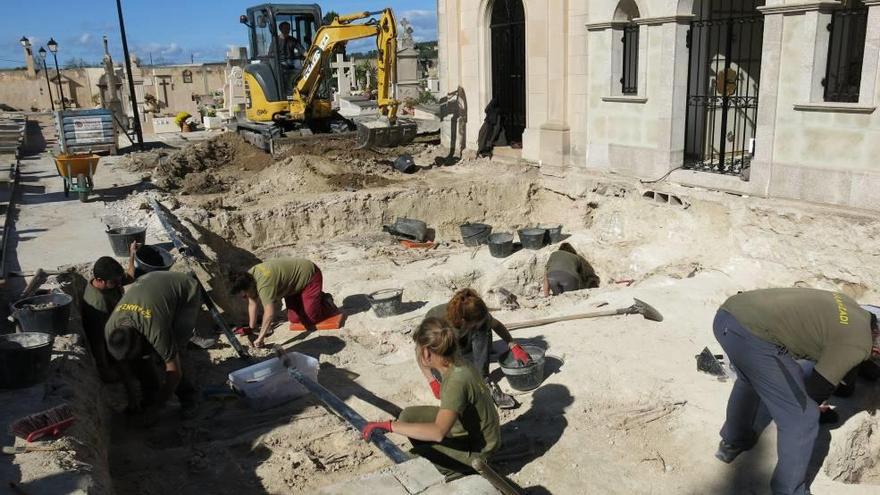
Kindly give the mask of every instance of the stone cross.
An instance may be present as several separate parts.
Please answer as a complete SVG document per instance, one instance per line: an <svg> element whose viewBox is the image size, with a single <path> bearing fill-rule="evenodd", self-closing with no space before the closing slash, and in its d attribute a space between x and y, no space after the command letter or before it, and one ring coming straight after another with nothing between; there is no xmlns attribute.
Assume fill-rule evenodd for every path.
<svg viewBox="0 0 880 495"><path fill-rule="evenodd" d="M399 21L401 35L400 36L398 44L398 49L401 50L415 47L415 42L413 36L414 31L410 22L405 18L404 18Z"/></svg>
<svg viewBox="0 0 880 495"><path fill-rule="evenodd" d="M336 70L336 76L339 96L350 96L355 83L354 79L355 69L355 64L351 61L344 61L344 54L336 54L336 61L331 63L330 67Z"/></svg>

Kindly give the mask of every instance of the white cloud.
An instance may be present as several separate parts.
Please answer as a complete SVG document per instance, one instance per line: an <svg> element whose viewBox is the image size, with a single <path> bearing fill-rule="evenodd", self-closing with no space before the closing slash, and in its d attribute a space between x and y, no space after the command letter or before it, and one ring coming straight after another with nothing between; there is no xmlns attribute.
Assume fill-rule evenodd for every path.
<svg viewBox="0 0 880 495"><path fill-rule="evenodd" d="M78 39L79 44L85 45L89 43L90 42L92 38L92 34L87 32L82 34L81 34Z"/></svg>

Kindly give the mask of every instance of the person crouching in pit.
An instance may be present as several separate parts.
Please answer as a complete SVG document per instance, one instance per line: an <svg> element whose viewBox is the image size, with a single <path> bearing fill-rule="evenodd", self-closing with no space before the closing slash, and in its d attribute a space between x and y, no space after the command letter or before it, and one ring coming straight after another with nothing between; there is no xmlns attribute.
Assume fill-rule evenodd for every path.
<svg viewBox="0 0 880 495"><path fill-rule="evenodd" d="M301 258L277 258L257 264L249 270L233 272L230 277L232 294L248 299L248 326L244 329L246 333L257 327L259 310L263 309L259 333L254 342L255 347L263 347L266 338L271 334L273 321L279 301L284 299L289 323L301 323L307 329L314 328L315 324L340 313L329 294L323 292L323 280L321 270L311 261Z"/></svg>
<svg viewBox="0 0 880 495"><path fill-rule="evenodd" d="M498 414L487 386L478 370L460 357L457 343L458 339L452 327L443 319L429 317L423 321L413 336L416 348L417 363L424 373L436 372L441 378L439 396L440 406L414 406L403 409L397 421L368 422L362 430L363 439L368 440L374 431L385 431L404 435L410 439L413 446L411 452L427 459L446 475L456 473L468 474L473 473L472 462L477 456L485 460L500 447L500 426Z"/></svg>

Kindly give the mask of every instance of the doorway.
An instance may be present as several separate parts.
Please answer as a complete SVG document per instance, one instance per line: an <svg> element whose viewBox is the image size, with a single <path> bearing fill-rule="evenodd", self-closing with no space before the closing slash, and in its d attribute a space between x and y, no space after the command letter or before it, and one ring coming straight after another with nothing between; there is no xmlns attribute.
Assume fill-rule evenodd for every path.
<svg viewBox="0 0 880 495"><path fill-rule="evenodd" d="M495 0L492 5L490 26L491 36L491 49L492 97L498 109L502 119L504 142L494 143L500 145L521 145L523 132L526 126L525 49L525 18L522 0Z"/></svg>
<svg viewBox="0 0 880 495"><path fill-rule="evenodd" d="M723 174L746 176L754 150L763 32L763 15L756 8L765 4L764 0L704 0L695 2L694 17L688 33L689 65L684 160L684 168Z"/></svg>

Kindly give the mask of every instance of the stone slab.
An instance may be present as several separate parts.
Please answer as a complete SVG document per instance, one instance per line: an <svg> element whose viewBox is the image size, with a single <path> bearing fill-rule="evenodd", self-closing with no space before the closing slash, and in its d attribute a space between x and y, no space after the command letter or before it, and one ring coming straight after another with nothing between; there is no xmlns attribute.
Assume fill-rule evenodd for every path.
<svg viewBox="0 0 880 495"><path fill-rule="evenodd" d="M417 458L410 461L394 466L391 470L391 472L410 494L417 494L422 492L434 485L443 483L444 477L434 466L431 462L423 458Z"/></svg>
<svg viewBox="0 0 880 495"><path fill-rule="evenodd" d="M493 487L485 478L477 475L471 475L451 482L432 486L427 490L422 493L422 495L498 495L500 492Z"/></svg>
<svg viewBox="0 0 880 495"><path fill-rule="evenodd" d="M379 474L372 474L322 488L316 492L320 495L363 495L367 494L398 495L411 495L391 473L383 473Z"/></svg>

